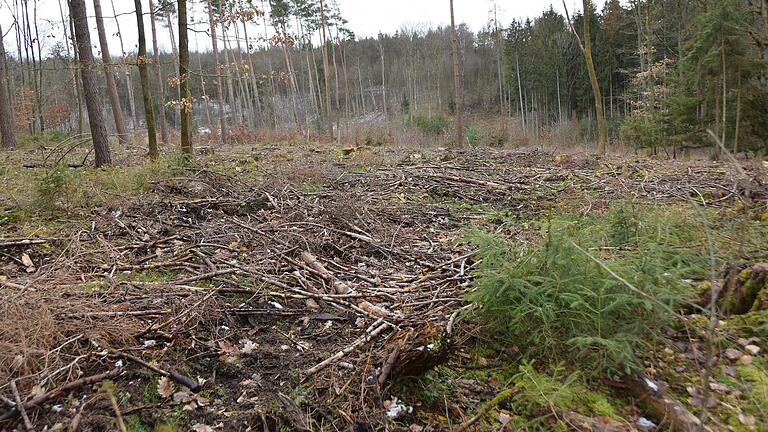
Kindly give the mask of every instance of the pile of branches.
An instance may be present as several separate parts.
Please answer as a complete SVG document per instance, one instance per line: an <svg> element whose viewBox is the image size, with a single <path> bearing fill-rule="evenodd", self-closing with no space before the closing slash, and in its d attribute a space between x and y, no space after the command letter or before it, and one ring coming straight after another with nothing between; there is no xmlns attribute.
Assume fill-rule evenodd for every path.
<svg viewBox="0 0 768 432"><path fill-rule="evenodd" d="M743 195L722 168L705 166L697 173L676 164L669 168L601 162L587 158L558 160L546 153L468 151L430 155L412 154L393 165L365 171L341 172L335 164L293 170L289 182L278 168L256 187L237 178L200 168L189 169L188 175L153 183L153 193L88 214L89 224L54 238L0 238L4 266L18 269L13 278L0 280L0 398L2 427L88 421L98 424L171 404L179 393L229 387L228 400L196 401L210 421L236 423L254 415L228 411L230 404L248 408L268 430L280 424L307 431L318 425L376 424L388 421L385 405L397 404L391 386L400 377L418 375L446 360L456 343L454 324L461 312L471 307L464 299L475 264L471 248L461 241L460 228L478 216L469 208L452 205L451 200L480 204L535 217L574 190L595 190L605 197L630 195L669 201L698 194L707 204ZM167 399L149 403L130 398L121 405L90 388L108 379L135 395L139 383L165 389L174 382L179 392L159 393Z"/></svg>

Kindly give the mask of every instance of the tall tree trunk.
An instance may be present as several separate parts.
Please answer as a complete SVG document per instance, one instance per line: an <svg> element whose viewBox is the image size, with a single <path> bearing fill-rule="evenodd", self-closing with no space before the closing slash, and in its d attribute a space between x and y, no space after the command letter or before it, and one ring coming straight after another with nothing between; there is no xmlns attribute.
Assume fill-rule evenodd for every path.
<svg viewBox="0 0 768 432"><path fill-rule="evenodd" d="M9 85L6 72L6 56L3 39L3 32L0 26L0 141L2 141L2 148L7 149L11 149L16 146L15 129L9 92Z"/></svg>
<svg viewBox="0 0 768 432"><path fill-rule="evenodd" d="M583 42L573 28L565 3L565 0L563 0L563 5L566 10L567 18L573 32L576 36L578 42L584 56L587 67L594 98L595 110L597 118L598 131L599 135L597 149L598 155L604 155L606 152L606 126L601 93L598 82L594 63L592 55L590 29L590 0L583 0L584 17L583 18Z"/></svg>
<svg viewBox="0 0 768 432"><path fill-rule="evenodd" d="M229 51L227 43L227 37L225 23L225 15L224 4L220 4L219 15L219 21L221 28L221 33L225 67L223 71L225 75L229 99L229 104L233 111L234 115L241 119L237 122L242 124L242 110L239 109L236 101L232 78L230 69L231 65L229 57Z"/></svg>
<svg viewBox="0 0 768 432"><path fill-rule="evenodd" d="M111 165L111 156L100 103L101 99L94 74L96 66L94 62L87 19L85 0L69 0L70 13L73 20L80 62L80 72L89 119L89 123L94 149L96 167Z"/></svg>
<svg viewBox="0 0 768 432"><path fill-rule="evenodd" d="M599 137L598 140L597 153L603 156L606 152L606 126L601 94L592 55L590 30L589 7L589 0L583 0L584 14L584 47L583 51L589 74L591 86L594 94L595 108L597 119Z"/></svg>
<svg viewBox="0 0 768 432"><path fill-rule="evenodd" d="M120 144L125 145L127 142L127 136L119 97L113 75L111 60L103 19L102 8L99 0L93 0L94 10L96 20L98 36L101 50L101 54L109 99L113 114L118 140Z"/></svg>
<svg viewBox="0 0 768 432"><path fill-rule="evenodd" d="M181 124L181 149L184 154L192 155L191 127L191 114L193 106L191 95L189 89L189 53L187 23L187 9L186 0L178 0L178 20L179 42L179 86L182 98L180 106Z"/></svg>
<svg viewBox="0 0 768 432"><path fill-rule="evenodd" d="M389 127L388 106L387 101L387 97L385 75L385 61L383 45L379 40L380 59L381 67L382 96L383 98L382 102L386 125L388 129ZM374 106L375 104L375 98L374 100Z"/></svg>
<svg viewBox="0 0 768 432"><path fill-rule="evenodd" d="M82 134L82 107L80 94L79 79L77 75L77 62L73 59L70 63L70 69L72 81L75 86L75 96L77 100L78 108L78 123L79 127L78 134ZM70 39L71 33L67 31L70 26L71 22L65 19L61 0L58 0L58 4L59 8L61 21L65 39L65 43L64 43L67 55L67 58L72 58L72 52L70 46L74 39Z"/></svg>
<svg viewBox="0 0 768 432"><path fill-rule="evenodd" d="M45 132L45 121L42 97L43 73L42 53L39 33L38 29L37 8L37 0L34 1L33 17L35 36L38 54L38 59L37 76L36 74L38 92L37 95L37 102L39 113L39 119L41 132ZM34 48L33 53L34 55Z"/></svg>
<svg viewBox="0 0 768 432"><path fill-rule="evenodd" d="M73 60L74 64L73 71L73 75L75 79L75 86L78 109L78 126L77 124L78 135L82 136L84 132L84 124L83 101L81 82L79 75L80 67L80 63L76 37L74 27L74 21L70 13L69 19L69 23L71 39L71 42L73 46Z"/></svg>
<svg viewBox="0 0 768 432"><path fill-rule="evenodd" d="M222 143L225 145L229 143L229 139L225 115L225 104L221 72L222 66L219 62L218 42L216 35L216 24L214 18L211 0L207 0L209 20L209 25L211 33L212 50L213 52L216 77L216 85L218 104L218 112L220 127L220 132Z"/></svg>
<svg viewBox="0 0 768 432"><path fill-rule="evenodd" d="M326 116L328 130L333 137L333 110L331 104L330 88L329 65L329 61L327 49L326 22L326 18L324 8L324 1L320 0L321 30L321 45L323 60L323 69L325 88L325 100Z"/></svg>
<svg viewBox="0 0 768 432"><path fill-rule="evenodd" d="M459 59L457 35L454 16L454 11L453 0L450 0L451 30L451 42L453 62L454 87L455 95L455 133L456 145L460 147L464 145L462 115L462 98L461 75Z"/></svg>
<svg viewBox="0 0 768 432"><path fill-rule="evenodd" d="M157 119L159 119L161 135L161 142L165 144L169 143L169 135L165 115L165 98L164 81L160 61L157 37L156 22L156 12L153 0L149 0L151 32L152 34L153 56L154 70L156 78L159 98Z"/></svg>
<svg viewBox="0 0 768 432"><path fill-rule="evenodd" d="M132 122L131 123L134 135L137 131L137 114L134 93L134 88L132 82L132 72L130 67L126 63L126 54L122 35L114 4L114 0L110 0L113 13L117 29L118 38L120 45L122 63L121 67L123 70L125 75L128 98Z"/></svg>
<svg viewBox="0 0 768 432"><path fill-rule="evenodd" d="M208 96L206 89L206 83L204 74L200 73L199 76L200 79L202 96L205 103L206 124L208 127L212 127L210 112L210 99ZM197 36L197 32L193 33L195 40L195 52L197 53L198 65L198 70L201 71L203 70L202 59L202 54L199 47Z"/></svg>
<svg viewBox="0 0 768 432"><path fill-rule="evenodd" d="M734 155L738 153L739 147L740 128L741 116L742 85L741 66L739 66L738 71L738 81L737 85L738 87L737 91L736 112L734 139L733 151Z"/></svg>
<svg viewBox="0 0 768 432"><path fill-rule="evenodd" d="M137 59L143 100L145 111L145 119L147 127L148 141L148 147L150 159L155 160L159 155L159 150L157 142L155 120L151 94L148 67L148 60L146 46L146 40L142 7L141 0L134 0L138 34L138 52Z"/></svg>
<svg viewBox="0 0 768 432"><path fill-rule="evenodd" d="M264 126L264 118L262 110L257 80L256 77L256 72L254 68L251 52L251 47L247 30L247 23L245 19L242 20L243 31L247 53L247 57L249 70L249 75L254 94L254 105L255 111L261 125Z"/></svg>
<svg viewBox="0 0 768 432"><path fill-rule="evenodd" d="M179 69L179 65L178 52L174 33L173 29L174 27L172 19L170 10L164 12L169 32L170 42L175 70L178 71ZM177 100L180 100L182 98L180 84L177 80L177 85L175 86L177 91ZM177 111L174 111L174 127L177 127L179 124L179 115Z"/></svg>

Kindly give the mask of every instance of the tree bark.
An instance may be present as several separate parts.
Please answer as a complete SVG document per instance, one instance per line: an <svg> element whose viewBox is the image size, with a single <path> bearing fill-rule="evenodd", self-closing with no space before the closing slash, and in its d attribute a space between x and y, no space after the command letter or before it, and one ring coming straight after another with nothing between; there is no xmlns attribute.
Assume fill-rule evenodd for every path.
<svg viewBox="0 0 768 432"><path fill-rule="evenodd" d="M116 130L119 143L123 145L127 144L127 137L120 101L111 67L111 59L104 24L102 10L100 0L93 0L94 10L96 20L98 36L99 39L108 95L115 123Z"/></svg>
<svg viewBox="0 0 768 432"><path fill-rule="evenodd" d="M85 0L69 0L70 13L73 19L80 64L80 71L91 133L94 149L95 165L99 167L112 164L111 156L100 103L101 99L94 74L95 68L87 19Z"/></svg>
<svg viewBox="0 0 768 432"><path fill-rule="evenodd" d="M182 98L180 106L181 124L181 149L184 154L188 155L192 155L191 128L191 114L193 106L191 95L189 89L189 53L187 23L187 9L186 0L178 0L178 20L179 42L179 89Z"/></svg>
<svg viewBox="0 0 768 432"><path fill-rule="evenodd" d="M169 142L168 130L164 113L164 103L165 97L164 84L160 62L157 38L156 21L156 12L153 0L149 0L151 29L153 49L153 57L154 67L158 89L159 97L159 110L158 117L160 125L161 135L161 142L165 144Z"/></svg>
<svg viewBox="0 0 768 432"><path fill-rule="evenodd" d="M7 149L15 148L16 144L14 120L12 113L6 69L6 56L3 39L3 32L0 26L0 139L2 142L2 148Z"/></svg>
<svg viewBox="0 0 768 432"><path fill-rule="evenodd" d="M134 0L138 34L138 51L137 60L141 85L142 95L145 111L145 119L147 128L148 142L148 148L150 159L155 160L159 155L159 150L157 142L155 119L152 102L148 68L148 60L146 48L146 40L141 0Z"/></svg>
<svg viewBox="0 0 768 432"><path fill-rule="evenodd" d="M455 121L456 145L460 147L464 145L463 133L462 110L462 93L460 69L457 35L454 16L453 0L450 0L451 30L451 42L453 62L454 85L455 97Z"/></svg>

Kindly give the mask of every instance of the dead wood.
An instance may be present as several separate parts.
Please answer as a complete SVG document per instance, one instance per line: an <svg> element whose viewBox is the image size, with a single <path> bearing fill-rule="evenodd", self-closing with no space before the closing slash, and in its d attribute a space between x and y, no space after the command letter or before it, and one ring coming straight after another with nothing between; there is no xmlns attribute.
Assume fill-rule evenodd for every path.
<svg viewBox="0 0 768 432"><path fill-rule="evenodd" d="M641 373L635 373L626 378L625 382L627 390L636 397L639 403L647 412L650 417L659 422L666 422L671 425L673 430L683 432L702 432L708 430L701 422L698 418L688 411L683 404L667 395L659 384L648 377Z"/></svg>

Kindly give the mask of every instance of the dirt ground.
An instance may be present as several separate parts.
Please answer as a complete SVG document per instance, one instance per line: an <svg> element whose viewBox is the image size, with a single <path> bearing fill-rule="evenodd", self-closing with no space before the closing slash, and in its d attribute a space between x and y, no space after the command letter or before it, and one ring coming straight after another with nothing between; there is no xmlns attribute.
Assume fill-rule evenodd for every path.
<svg viewBox="0 0 768 432"><path fill-rule="evenodd" d="M35 192L29 182L47 168L20 168L25 161L46 164L38 148L2 154L3 183L0 234L0 429L64 430L76 425L82 430L316 430L446 430L467 420L479 402L493 398L493 383L462 382L465 398L418 405L403 383L442 365L461 369L485 367L472 350L477 342L477 324L460 318L472 306L465 300L477 264L463 234L470 228L480 228L524 241L537 241L531 224L553 208L588 213L619 199L666 203L700 202L721 207L752 191L730 163L702 161L688 162L629 157L595 158L586 154L559 155L537 150L525 150L364 147L341 149L328 146L274 145L217 149L189 165L166 161L162 168L141 167L139 149L119 151L119 167L100 173L92 168L73 168L87 173L77 189L62 189L53 199L54 210L30 210Z"/></svg>

